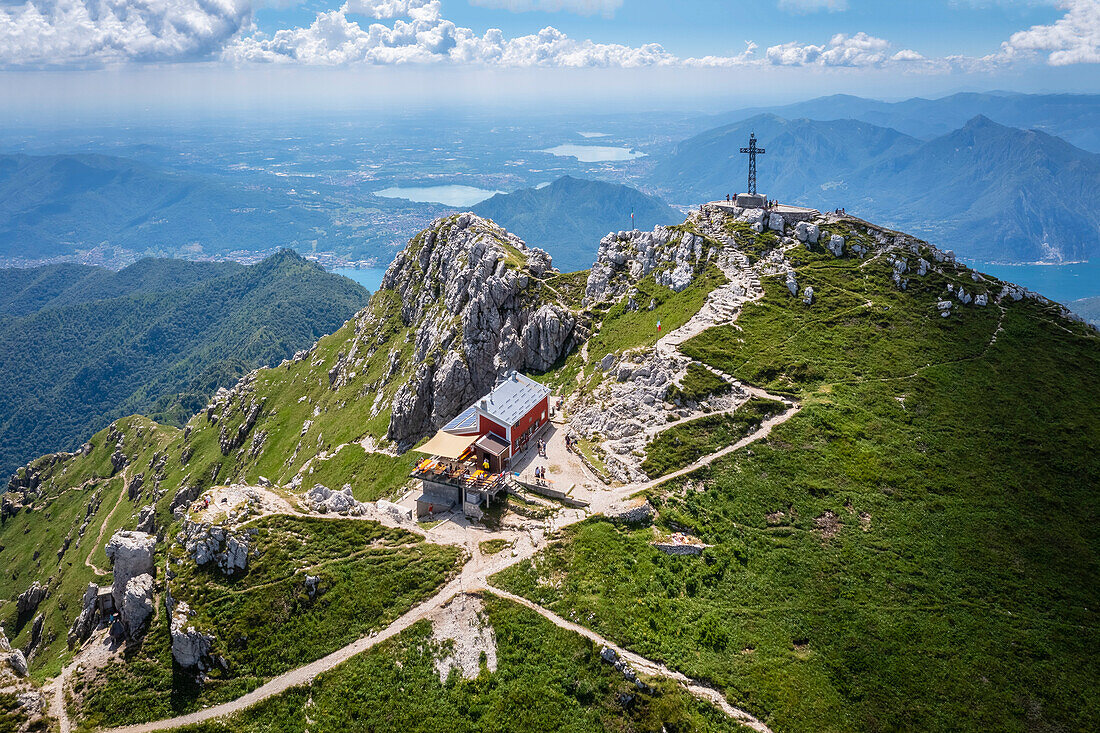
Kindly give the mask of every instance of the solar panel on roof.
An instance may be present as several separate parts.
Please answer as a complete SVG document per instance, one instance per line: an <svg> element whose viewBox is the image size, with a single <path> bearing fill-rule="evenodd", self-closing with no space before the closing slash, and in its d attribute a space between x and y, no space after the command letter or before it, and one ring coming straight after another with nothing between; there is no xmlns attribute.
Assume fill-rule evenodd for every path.
<svg viewBox="0 0 1100 733"><path fill-rule="evenodd" d="M478 416L475 406L471 406L458 415L443 427L443 430L447 432L467 430L471 429L477 426L478 422Z"/></svg>

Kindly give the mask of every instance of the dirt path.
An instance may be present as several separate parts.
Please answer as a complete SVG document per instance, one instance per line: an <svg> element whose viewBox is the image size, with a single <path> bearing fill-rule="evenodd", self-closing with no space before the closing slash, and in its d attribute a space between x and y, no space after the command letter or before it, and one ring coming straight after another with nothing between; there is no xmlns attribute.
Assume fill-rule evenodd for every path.
<svg viewBox="0 0 1100 733"><path fill-rule="evenodd" d="M477 551L458 576L446 584L433 596L411 609L379 632L372 633L326 656L271 679L260 687L233 701L174 718L112 729L108 733L146 733L198 723L230 715L296 686L307 684L317 676L384 641L393 638L419 621L434 615L458 594L486 590L533 609L559 627L581 634L597 643L613 648L636 669L649 675L666 677L680 683L690 692L717 705L733 718L762 733L770 733L767 727L747 713L731 706L720 692L692 680L659 664L622 649L591 631L566 620L528 600L491 586L488 578L501 570L529 559L541 548L542 543L525 533L516 531L509 533L515 544L513 550L486 556ZM62 733L68 733L70 724L63 705L63 683L68 672L67 668L59 678L55 692L55 710L59 711L62 722ZM556 523L559 527L585 518L579 513L563 523Z"/></svg>
<svg viewBox="0 0 1100 733"><path fill-rule="evenodd" d="M108 733L143 733L173 728L231 715L293 687L309 683L318 675L399 634L421 619L433 617L459 593L489 591L532 609L556 625L610 648L640 672L674 680L695 696L713 703L735 720L760 733L771 733L765 724L748 713L729 704L721 692L620 647L583 626L577 625L526 599L491 586L488 579L493 574L531 558L544 546L547 535L602 511L637 492L686 475L730 453L768 436L773 428L792 418L801 406L734 379L726 373L711 370L753 396L783 401L789 409L763 422L755 431L733 444L658 479L621 485L599 493L589 511L563 509L538 529L531 527L493 532L479 529L460 521L446 522L426 531L386 517L385 512L359 517L410 529L431 542L462 545L471 557L457 577L445 584L436 594L414 607L380 631L374 632L324 657L273 678L259 688L235 700L175 718L113 729ZM703 307L687 323L658 340L657 350L680 357L679 344L715 325L735 322L743 304L764 296L758 281L742 253L727 247L717 262L729 281L712 292ZM478 541L491 538L504 538L513 542L513 550L486 556L480 552ZM62 733L68 733L70 726L63 703L64 683L68 670L64 670L57 681L55 706L62 721ZM286 513L301 515L292 508Z"/></svg>
<svg viewBox="0 0 1100 733"><path fill-rule="evenodd" d="M692 694L716 705L732 718L752 729L761 733L771 733L770 729L762 722L747 712L729 704L722 693L669 668L664 665L642 657L619 646L587 628L567 620L547 609L525 598L491 586L490 592L524 606L538 613L559 627L578 634L603 647L611 648L636 670L653 677L663 677L676 681Z"/></svg>
<svg viewBox="0 0 1100 733"><path fill-rule="evenodd" d="M120 490L118 499L101 524L97 537L83 563L94 572L98 576L104 576L110 574L109 571L102 570L93 564L91 559L98 547L102 546L104 534L109 523L114 514L122 503L128 492L128 483L127 476L128 468L123 472L123 484Z"/></svg>
<svg viewBox="0 0 1100 733"><path fill-rule="evenodd" d="M650 488L692 472L730 453L766 437L771 432L773 428L785 422L798 413L802 405L792 404L786 411L764 421L758 429L749 435L733 444L701 458L686 467L645 483L632 485L631 494ZM780 399L771 395L770 399Z"/></svg>

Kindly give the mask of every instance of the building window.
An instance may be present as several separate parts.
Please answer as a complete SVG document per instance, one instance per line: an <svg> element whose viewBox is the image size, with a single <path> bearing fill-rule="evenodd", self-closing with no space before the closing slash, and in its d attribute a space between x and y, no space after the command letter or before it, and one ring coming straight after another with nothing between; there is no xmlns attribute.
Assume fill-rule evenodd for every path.
<svg viewBox="0 0 1100 733"><path fill-rule="evenodd" d="M544 421L546 420L546 411L543 411L542 413L541 420Z"/></svg>

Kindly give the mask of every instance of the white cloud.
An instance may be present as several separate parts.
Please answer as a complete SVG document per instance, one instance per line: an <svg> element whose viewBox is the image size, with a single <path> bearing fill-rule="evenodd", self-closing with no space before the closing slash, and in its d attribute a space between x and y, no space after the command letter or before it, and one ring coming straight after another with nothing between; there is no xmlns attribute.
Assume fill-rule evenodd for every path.
<svg viewBox="0 0 1100 733"><path fill-rule="evenodd" d="M236 62L301 63L317 65L427 63L449 62L517 67L613 67L628 68L674 64L679 61L656 43L636 47L573 39L553 27L546 27L537 33L508 39L500 29L489 29L482 36L440 17L438 0L425 3L413 2L408 11L409 20L396 19L392 27L375 22L366 29L346 17L355 1L362 4L365 0L353 0L338 10L319 14L314 22L306 28L280 30L269 38L258 34L238 39L226 48L223 58Z"/></svg>
<svg viewBox="0 0 1100 733"><path fill-rule="evenodd" d="M788 66L803 66L810 65L852 67L879 66L891 60L904 61L913 60L914 52L908 50L892 56L890 52L891 45L887 40L871 36L862 31L850 36L846 34L835 34L826 45L803 44L792 42L769 47L765 53L766 60L773 65Z"/></svg>
<svg viewBox="0 0 1100 733"><path fill-rule="evenodd" d="M443 17L441 0L347 0L340 8L319 13L309 26L286 28L269 35L258 32L252 22L252 3L293 3L299 0L0 0L0 69L98 65L131 62L176 62L217 58L236 63L290 63L303 65L408 64L451 63L506 67L727 67L754 66L888 68L909 71L985 71L1044 53L1049 64L1100 63L1100 0L1059 0L1066 14L1055 22L1016 33L996 52L982 58L958 56L927 58L909 48L895 48L889 41L865 33L837 34L824 43L789 42L768 47L761 56L750 40L742 53L684 58L674 56L657 43L634 46L572 38L551 25L527 36L507 37L499 28L477 33ZM612 13L622 0L475 0L520 10L537 8L586 13ZM778 0L783 7L841 9L845 0Z"/></svg>
<svg viewBox="0 0 1100 733"><path fill-rule="evenodd" d="M848 0L778 0L778 9L790 12L801 13L809 13L824 10L830 12L835 12L847 10L848 6Z"/></svg>
<svg viewBox="0 0 1100 733"><path fill-rule="evenodd" d="M423 0L349 0L344 7L346 12L356 14L367 15L376 19L389 19L409 16L414 12L421 11L425 8L429 8L428 12L434 12L438 17L439 11L439 0Z"/></svg>
<svg viewBox="0 0 1100 733"><path fill-rule="evenodd" d="M0 66L40 67L103 64L127 61L182 61L207 58L218 53L228 41L251 24L251 7L248 0L36 0L25 4L0 8Z"/></svg>
<svg viewBox="0 0 1100 733"><path fill-rule="evenodd" d="M1050 25L1036 25L1027 30L1014 33L1002 47L1002 56L1010 59L1018 56L1039 53L1047 53L1047 63L1058 66L1082 63L1100 63L1100 0L1064 0L1057 5L1065 11L1065 15Z"/></svg>
<svg viewBox="0 0 1100 733"><path fill-rule="evenodd" d="M589 16L598 14L608 18L613 17L616 10L622 6L623 0L470 0L471 4L491 8L505 9L514 12L528 12L532 11L555 12L569 12L585 16Z"/></svg>

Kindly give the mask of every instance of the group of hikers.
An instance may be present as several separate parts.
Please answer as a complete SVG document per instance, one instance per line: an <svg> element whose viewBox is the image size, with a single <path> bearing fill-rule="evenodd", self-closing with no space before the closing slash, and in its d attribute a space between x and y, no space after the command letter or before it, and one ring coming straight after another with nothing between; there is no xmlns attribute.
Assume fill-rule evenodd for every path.
<svg viewBox="0 0 1100 733"><path fill-rule="evenodd" d="M834 210L834 214L846 214L846 209L844 208L837 208Z"/></svg>

